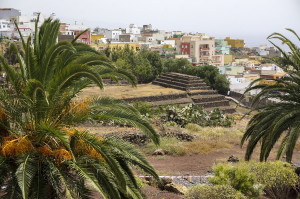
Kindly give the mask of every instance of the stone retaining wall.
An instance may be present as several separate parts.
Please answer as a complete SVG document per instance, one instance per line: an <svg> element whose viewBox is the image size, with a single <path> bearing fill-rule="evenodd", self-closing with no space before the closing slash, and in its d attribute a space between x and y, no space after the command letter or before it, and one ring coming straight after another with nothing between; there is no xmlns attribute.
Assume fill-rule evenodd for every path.
<svg viewBox="0 0 300 199"><path fill-rule="evenodd" d="M151 102L167 100L173 100L181 98L188 98L187 93L178 93L176 94L171 94L161 95L157 95L141 97L136 97L123 99L124 101L129 103L137 101L144 101Z"/></svg>
<svg viewBox="0 0 300 199"><path fill-rule="evenodd" d="M237 92L231 91L230 92L229 96L237 100L242 103L249 108L250 108L254 98L254 96L245 96L242 94ZM262 106L270 103L274 103L274 101L269 100L265 99L263 100L258 104L253 107Z"/></svg>

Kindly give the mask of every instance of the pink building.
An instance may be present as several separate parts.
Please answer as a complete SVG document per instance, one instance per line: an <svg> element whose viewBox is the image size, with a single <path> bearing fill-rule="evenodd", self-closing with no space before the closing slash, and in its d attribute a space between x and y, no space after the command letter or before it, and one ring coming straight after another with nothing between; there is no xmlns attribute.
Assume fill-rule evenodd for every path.
<svg viewBox="0 0 300 199"><path fill-rule="evenodd" d="M75 36L73 37L75 37L83 31L87 29L87 27L82 25L68 25L68 28L67 26L65 32L69 32L67 33ZM89 29L88 31L82 34L77 40L77 42L84 43L90 45L91 43L91 32Z"/></svg>
<svg viewBox="0 0 300 199"><path fill-rule="evenodd" d="M77 42L84 43L90 45L91 43L91 32L89 29L88 31L82 34L77 40ZM73 30L75 37L83 31L81 30Z"/></svg>

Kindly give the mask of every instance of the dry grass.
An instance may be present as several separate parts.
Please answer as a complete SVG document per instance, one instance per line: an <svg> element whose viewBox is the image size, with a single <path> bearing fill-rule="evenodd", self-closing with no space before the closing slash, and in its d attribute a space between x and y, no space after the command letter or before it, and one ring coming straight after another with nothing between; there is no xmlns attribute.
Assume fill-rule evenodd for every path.
<svg viewBox="0 0 300 199"><path fill-rule="evenodd" d="M162 138L161 145L157 147L152 143L147 144L145 147L142 147L142 150L145 154L150 155L158 148L160 148L168 155L181 156L189 154L207 154L216 151L220 149L231 148L235 146L240 144L240 142L243 132L239 130L234 130L226 128L218 127L199 127L202 129L197 131L193 131L197 138L191 142L183 142L179 141L175 138ZM173 130L177 127L172 127Z"/></svg>
<svg viewBox="0 0 300 199"><path fill-rule="evenodd" d="M79 98L94 97L100 97L98 96L105 97L111 97L121 99L133 97L139 97L155 95L168 94L183 93L186 91L182 91L175 89L170 88L166 88L156 85L152 85L151 83L149 84L138 84L138 86L137 87L133 87L128 85L106 85L104 86L104 90L100 90L97 86L93 86L83 89L83 91L79 94Z"/></svg>
<svg viewBox="0 0 300 199"><path fill-rule="evenodd" d="M206 154L225 148L232 148L232 147L240 144L240 141L243 134L242 132L238 130L234 130L226 128L218 127L204 127L199 131L197 131L198 138L196 139L192 142L184 142L183 145L186 149L188 154L189 153L202 154Z"/></svg>
<svg viewBox="0 0 300 199"><path fill-rule="evenodd" d="M186 155L188 151L187 151L186 147L183 146L183 142L179 142L176 138L162 138L161 141L160 146L156 146L155 144L151 142L146 145L146 146L141 148L141 149L145 154L150 155L158 148L162 149L167 155L181 156Z"/></svg>

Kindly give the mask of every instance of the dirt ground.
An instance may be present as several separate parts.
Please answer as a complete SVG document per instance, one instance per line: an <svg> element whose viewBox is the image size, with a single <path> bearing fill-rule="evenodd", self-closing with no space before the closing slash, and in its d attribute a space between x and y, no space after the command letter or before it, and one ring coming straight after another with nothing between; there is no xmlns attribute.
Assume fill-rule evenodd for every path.
<svg viewBox="0 0 300 199"><path fill-rule="evenodd" d="M215 152L207 154L194 154L183 156L164 156L164 158L160 158L153 156L146 157L153 167L158 171L160 175L203 175L212 170L212 166L218 163L222 163L227 161L230 155L237 157L241 160L243 160L245 153L245 147L241 148L240 146L235 146L229 149L227 148L221 149ZM294 162L300 162L300 151L296 150L293 157ZM252 160L258 160L259 158L258 148L253 155ZM275 160L276 154L276 149L271 154L269 160Z"/></svg>
<svg viewBox="0 0 300 199"><path fill-rule="evenodd" d="M105 85L103 90L96 86L87 87L80 93L78 97L80 98L93 97L100 97L98 96L105 97L112 97L116 98L121 99L132 97L139 97L155 95L168 94L180 93L184 93L185 91L170 88L166 88L156 85L152 85L152 83L148 83L150 84L138 84L138 86L137 87L133 87L128 85Z"/></svg>

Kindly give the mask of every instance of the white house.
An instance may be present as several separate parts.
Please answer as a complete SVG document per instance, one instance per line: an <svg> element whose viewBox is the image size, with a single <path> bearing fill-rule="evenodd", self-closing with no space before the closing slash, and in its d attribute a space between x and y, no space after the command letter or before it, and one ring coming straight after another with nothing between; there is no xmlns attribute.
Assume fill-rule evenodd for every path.
<svg viewBox="0 0 300 199"><path fill-rule="evenodd" d="M163 45L172 45L173 49L174 48L176 47L175 42L175 40L165 40L160 43Z"/></svg>
<svg viewBox="0 0 300 199"><path fill-rule="evenodd" d="M128 28L125 29L125 31L128 35L129 33L132 34L139 35L141 33L140 29L137 25L133 24L130 24Z"/></svg>
<svg viewBox="0 0 300 199"><path fill-rule="evenodd" d="M11 29L12 31L9 21L4 19L0 19L0 38L3 37L10 37L11 33Z"/></svg>
<svg viewBox="0 0 300 199"><path fill-rule="evenodd" d="M268 70L280 72L283 72L283 70L278 66L274 64L262 64L260 67L261 70Z"/></svg>
<svg viewBox="0 0 300 199"><path fill-rule="evenodd" d="M120 29L116 29L112 30L107 30L105 33L105 37L110 40L113 41L119 41L119 35L123 34L122 33L122 30Z"/></svg>

